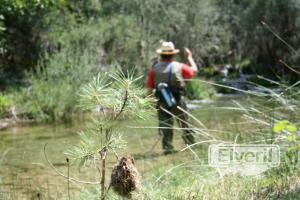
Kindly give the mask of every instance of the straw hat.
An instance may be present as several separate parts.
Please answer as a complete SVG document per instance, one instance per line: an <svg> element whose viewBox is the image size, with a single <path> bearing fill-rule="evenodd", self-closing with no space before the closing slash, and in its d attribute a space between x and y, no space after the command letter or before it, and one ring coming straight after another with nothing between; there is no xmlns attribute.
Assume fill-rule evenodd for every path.
<svg viewBox="0 0 300 200"><path fill-rule="evenodd" d="M171 42L169 42L165 41L164 43L163 41L161 48L156 50L157 53L163 55L173 55L179 53L179 49L175 49L175 47L173 43Z"/></svg>

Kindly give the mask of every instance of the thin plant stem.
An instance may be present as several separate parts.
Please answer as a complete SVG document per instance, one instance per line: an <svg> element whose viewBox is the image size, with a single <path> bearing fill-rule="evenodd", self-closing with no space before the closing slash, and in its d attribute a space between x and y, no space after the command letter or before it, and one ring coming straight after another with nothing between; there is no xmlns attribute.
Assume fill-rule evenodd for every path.
<svg viewBox="0 0 300 200"><path fill-rule="evenodd" d="M261 21L261 24L268 30L278 39L286 45L291 51L297 55L298 55L298 52L287 42L281 37L276 33L275 32L270 26L263 21Z"/></svg>
<svg viewBox="0 0 300 200"><path fill-rule="evenodd" d="M128 90L125 90L125 92L122 106L120 110L114 118L114 120L118 119L118 118L124 110L125 107L128 99Z"/></svg>
<svg viewBox="0 0 300 200"><path fill-rule="evenodd" d="M106 162L107 150L108 150L106 146L99 152L101 157L102 162L100 163L102 163L101 170L101 178L100 182L101 190L101 200L105 200L106 195L105 194L105 182L106 166Z"/></svg>
<svg viewBox="0 0 300 200"><path fill-rule="evenodd" d="M279 60L280 64L281 63L290 70L296 73L296 74L300 75L300 72L290 66L282 60Z"/></svg>
<svg viewBox="0 0 300 200"><path fill-rule="evenodd" d="M67 165L68 169L67 176L68 176L67 183L68 197L69 200L71 199L70 196L70 177L69 179L70 175L70 167L69 158L66 158Z"/></svg>
<svg viewBox="0 0 300 200"><path fill-rule="evenodd" d="M101 180L101 188L102 200L106 199L105 198L105 182L106 166L106 159L103 159L102 161L102 165Z"/></svg>

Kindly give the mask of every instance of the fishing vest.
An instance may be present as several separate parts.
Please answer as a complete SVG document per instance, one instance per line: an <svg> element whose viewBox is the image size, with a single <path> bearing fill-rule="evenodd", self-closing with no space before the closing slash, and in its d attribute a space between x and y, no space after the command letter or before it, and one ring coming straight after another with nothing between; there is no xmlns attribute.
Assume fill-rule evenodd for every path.
<svg viewBox="0 0 300 200"><path fill-rule="evenodd" d="M181 63L175 61L171 62L159 62L153 66L154 74L154 82L156 89L159 83L167 83L171 90L176 100L180 100L180 96L183 96L185 92L185 82L183 77L182 76L182 63Z"/></svg>

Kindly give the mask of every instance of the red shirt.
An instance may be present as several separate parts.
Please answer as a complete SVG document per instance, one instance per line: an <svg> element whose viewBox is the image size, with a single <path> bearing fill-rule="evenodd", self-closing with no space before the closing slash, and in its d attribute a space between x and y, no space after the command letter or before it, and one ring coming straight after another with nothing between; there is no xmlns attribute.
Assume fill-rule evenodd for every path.
<svg viewBox="0 0 300 200"><path fill-rule="evenodd" d="M182 63L181 68L182 77L185 79L191 79L195 73L195 72L189 65ZM154 70L155 69L151 68L148 74L147 82L146 84L147 88L151 88L151 89L155 88L154 77Z"/></svg>

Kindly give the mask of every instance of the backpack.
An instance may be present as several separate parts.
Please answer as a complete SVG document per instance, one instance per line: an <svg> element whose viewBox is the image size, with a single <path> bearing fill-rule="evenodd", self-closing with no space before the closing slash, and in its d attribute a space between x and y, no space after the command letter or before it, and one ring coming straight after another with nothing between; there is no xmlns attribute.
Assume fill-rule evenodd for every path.
<svg viewBox="0 0 300 200"><path fill-rule="evenodd" d="M160 62L154 65L154 73L156 89L156 97L160 100L158 101L162 102L168 106L169 108L175 106L177 101L178 103L184 94L184 87L183 87L185 84L181 75L181 68L179 67L180 63L176 62ZM173 70L174 67L174 72Z"/></svg>

